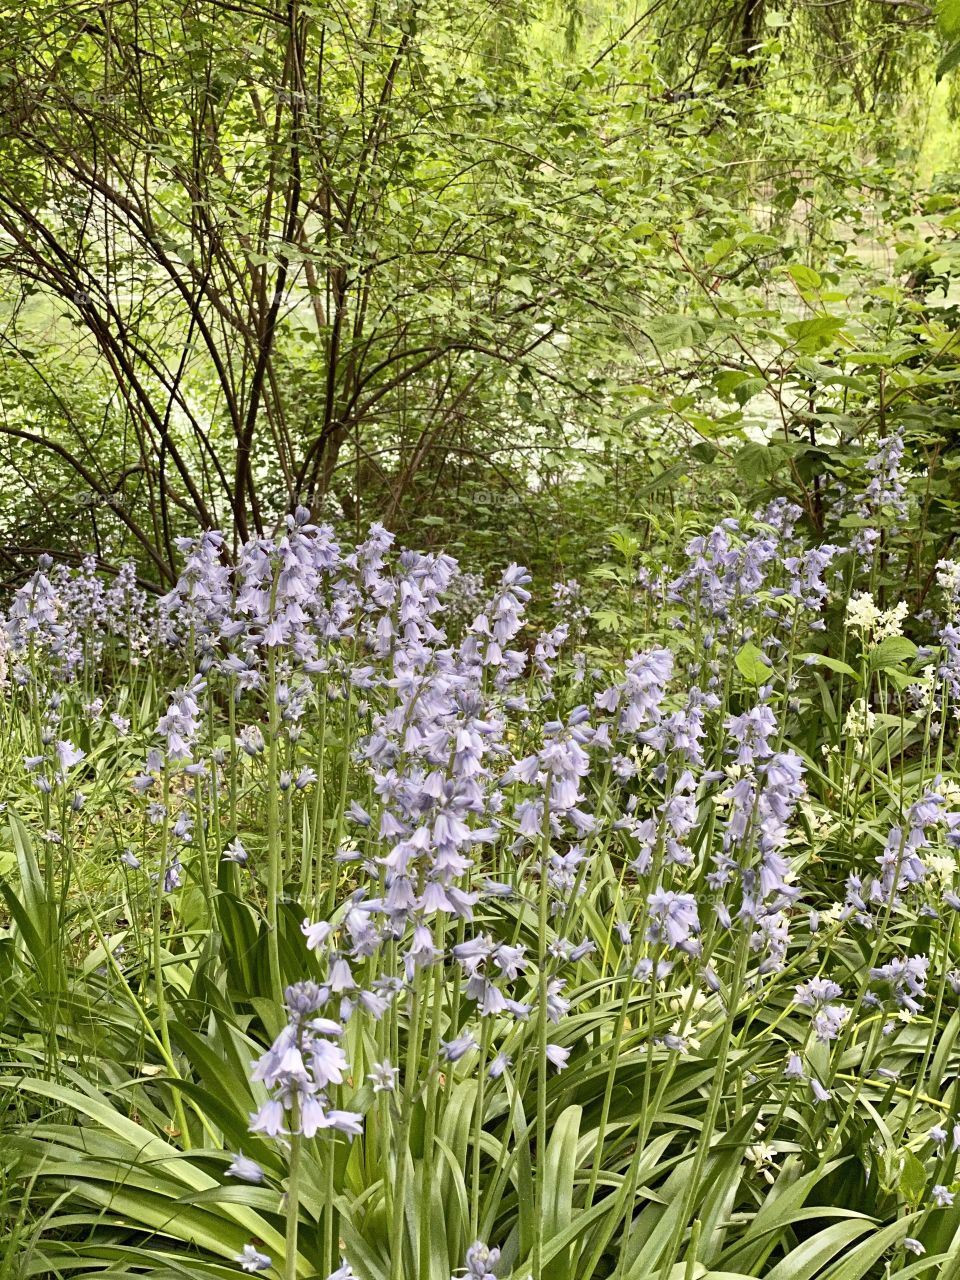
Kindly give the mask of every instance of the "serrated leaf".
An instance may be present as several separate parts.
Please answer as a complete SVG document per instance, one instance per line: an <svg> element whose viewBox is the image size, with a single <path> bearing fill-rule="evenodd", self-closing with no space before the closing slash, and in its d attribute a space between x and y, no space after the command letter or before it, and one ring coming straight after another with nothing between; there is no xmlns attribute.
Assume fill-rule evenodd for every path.
<svg viewBox="0 0 960 1280"><path fill-rule="evenodd" d="M817 316L809 319L787 323L784 328L794 344L803 351L812 352L824 346L842 330L844 323L843 319L831 316Z"/></svg>
<svg viewBox="0 0 960 1280"><path fill-rule="evenodd" d="M871 668L876 669L894 667L913 660L917 652L917 646L908 638L901 636L891 636L885 638L870 652L868 660Z"/></svg>
<svg viewBox="0 0 960 1280"><path fill-rule="evenodd" d="M784 462L786 456L783 451L776 447L755 443L748 443L741 448L734 457L734 466L750 483L757 483L768 480L773 476Z"/></svg>
<svg viewBox="0 0 960 1280"><path fill-rule="evenodd" d="M660 316L644 322L643 330L659 351L667 351L694 346L704 338L706 331L704 324L694 316L680 314Z"/></svg>

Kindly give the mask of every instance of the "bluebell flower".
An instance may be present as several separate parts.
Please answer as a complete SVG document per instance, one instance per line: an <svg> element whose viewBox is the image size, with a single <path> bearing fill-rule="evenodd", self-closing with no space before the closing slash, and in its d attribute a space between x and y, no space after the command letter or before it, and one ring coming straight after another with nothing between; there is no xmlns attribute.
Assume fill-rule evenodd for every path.
<svg viewBox="0 0 960 1280"><path fill-rule="evenodd" d="M665 890L661 886L648 896L650 911L650 923L647 933L648 940L654 943L664 943L672 949L689 949L692 936L699 933L700 927L696 901L692 894Z"/></svg>
<svg viewBox="0 0 960 1280"><path fill-rule="evenodd" d="M487 1071L488 1077L492 1080L499 1079L503 1074L512 1064L512 1059L510 1055L505 1052L501 1051L491 1060Z"/></svg>
<svg viewBox="0 0 960 1280"><path fill-rule="evenodd" d="M312 1138L319 1130L334 1129L352 1137L361 1131L362 1117L356 1113L328 1107L327 1086L342 1084L348 1065L343 1049L330 1038L340 1036L342 1029L339 1023L317 1015L328 997L324 989L312 982L301 982L288 987L285 993L288 1021L269 1048L254 1065L251 1080L263 1082L274 1094L251 1117L250 1130L274 1137L290 1131L288 1125L296 1122L295 1131Z"/></svg>
<svg viewBox="0 0 960 1280"><path fill-rule="evenodd" d="M374 1092L391 1092L395 1089L399 1072L398 1068L392 1066L387 1059L380 1063L373 1063L371 1072L366 1077L373 1086Z"/></svg>
<svg viewBox="0 0 960 1280"><path fill-rule="evenodd" d="M913 1013L919 1012L924 995L929 961L928 957L917 955L909 958L898 957L884 965L871 968L869 974L871 980L887 985L897 1004Z"/></svg>
<svg viewBox="0 0 960 1280"><path fill-rule="evenodd" d="M242 1252L234 1258L239 1263L242 1270L246 1272L253 1273L269 1269L273 1265L271 1257L258 1251L253 1244L248 1243L243 1248Z"/></svg>
<svg viewBox="0 0 960 1280"><path fill-rule="evenodd" d="M327 1280L358 1280L350 1265L345 1258L341 1258L341 1266L327 1277Z"/></svg>
<svg viewBox="0 0 960 1280"><path fill-rule="evenodd" d="M784 1069L784 1077L789 1080L800 1080L805 1078L802 1061L799 1055L795 1053L791 1053Z"/></svg>
<svg viewBox="0 0 960 1280"><path fill-rule="evenodd" d="M500 1258L500 1250L496 1248L489 1248L480 1241L476 1241L466 1250L465 1263L466 1271L465 1280L496 1280L495 1274L492 1269L496 1266ZM450 1279L457 1280L457 1276Z"/></svg>
<svg viewBox="0 0 960 1280"><path fill-rule="evenodd" d="M199 675L194 677L189 685L174 691L171 695L167 710L158 722L157 732L166 737L166 758L173 763L188 761L192 757L193 743L200 729L200 709L199 698L205 689L205 682ZM148 761L148 772L152 770Z"/></svg>
<svg viewBox="0 0 960 1280"><path fill-rule="evenodd" d="M850 1014L850 1010L845 1006L832 1004L823 1006L817 1009L812 1018L812 1024L818 1043L827 1044L837 1039L843 1026Z"/></svg>
<svg viewBox="0 0 960 1280"><path fill-rule="evenodd" d="M358 802L354 800L349 805L346 815L347 819L355 823L364 827L370 827L372 820L369 814Z"/></svg>
<svg viewBox="0 0 960 1280"><path fill-rule="evenodd" d="M550 1043L546 1045L546 1056L549 1063L559 1072L563 1070L567 1067L571 1049L567 1047L563 1047L556 1044Z"/></svg>
<svg viewBox="0 0 960 1280"><path fill-rule="evenodd" d="M311 950L316 951L325 943L332 933L332 925L327 921L311 922L308 917L303 919L301 926L301 930L305 937L307 947Z"/></svg>
<svg viewBox="0 0 960 1280"><path fill-rule="evenodd" d="M257 1162L239 1153L233 1156L230 1164L225 1171L225 1176L237 1178L242 1181L254 1184L262 1183L265 1178L264 1172Z"/></svg>
<svg viewBox="0 0 960 1280"><path fill-rule="evenodd" d="M254 757L263 753L266 745L262 731L257 725L247 725L242 728L239 735L239 742L242 749L248 756Z"/></svg>
<svg viewBox="0 0 960 1280"><path fill-rule="evenodd" d="M458 1061L477 1046L477 1042L472 1033L468 1032L450 1041L440 1040L441 1053L445 1060L451 1063Z"/></svg>
<svg viewBox="0 0 960 1280"><path fill-rule="evenodd" d="M87 754L68 740L58 740L56 744L56 753L59 766L63 773L82 761Z"/></svg>
<svg viewBox="0 0 960 1280"><path fill-rule="evenodd" d="M842 987L831 979L813 978L795 988L794 1002L803 1007L816 1009L835 1000L842 995Z"/></svg>
<svg viewBox="0 0 960 1280"><path fill-rule="evenodd" d="M221 861L245 865L249 856L247 852L239 838L235 838L226 848L221 856Z"/></svg>

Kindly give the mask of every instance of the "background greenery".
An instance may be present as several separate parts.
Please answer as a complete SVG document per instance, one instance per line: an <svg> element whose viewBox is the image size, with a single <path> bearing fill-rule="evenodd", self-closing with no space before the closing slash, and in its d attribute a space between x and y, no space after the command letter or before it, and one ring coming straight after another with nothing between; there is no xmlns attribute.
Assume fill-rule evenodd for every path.
<svg viewBox="0 0 960 1280"><path fill-rule="evenodd" d="M945 808L959 802L950 576L959 506L960 7L913 0L709 0L354 3L128 0L20 5L0 3L0 578L29 613L41 553L82 572L52 574L57 623L36 636L8 617L1 656L0 1025L0 1278L81 1276L226 1277L251 1241L271 1254L275 1276L328 1280L344 1250L359 1280L449 1280L476 1235L504 1249L497 1274L515 1279L852 1280L958 1274L960 1207L932 1201L933 1188L960 1190L952 1144L930 1144L931 1127L954 1122L960 1094L955 926L942 894L959 890L955 848L938 828L931 884L866 927L843 916L847 877L875 864L889 835L935 787ZM282 1023L282 983L326 973L302 943L303 914L336 920L362 875L334 855L383 852L375 833L350 828L351 802L374 806L373 778L357 751L395 707L385 653L366 663L378 608L354 562L316 596L325 606L343 586L352 609L323 669L304 675L299 654L244 651L258 682L238 685L236 631L211 631L184 604L199 576L192 560L164 620L97 595L129 556L150 599L174 586L201 533L223 528L205 570L227 572L251 537L271 538L299 502L349 546L380 520L407 546L454 553L464 564L438 615L458 646L508 560L530 565L538 588L514 640L532 661L516 706L487 675L470 688L519 756L622 673L635 650L671 646L678 665L664 705L677 715L718 689L689 845L698 877L721 844L732 779L727 718L773 705L779 745L801 757L808 786L788 836L799 880L829 927L798 923L786 969L762 973L714 929L719 987L637 986L615 914L634 920L641 950L650 913L634 836L614 826L628 802L661 825L670 788L634 739L635 773L615 792L601 770L584 787L601 826L575 897L578 940L595 946L576 961L558 1034L572 1064L548 1078L537 1021L515 1031L516 1072L486 1086L482 1069L439 1067L439 1039L466 1026L460 976L450 958L409 985L383 1024L352 1020L343 1103L364 1112L363 1138L309 1141L301 1155L247 1131L264 1091L248 1075ZM570 855L570 833L516 857L510 823L481 869L512 877L517 896L482 903L482 923L501 943L522 939L544 974L558 935L537 860ZM796 503L800 521L762 580L715 619L668 584L693 571L701 535L727 539L737 570L770 533L775 498ZM207 772L152 769L170 804L160 819L132 788L168 705L199 672L209 679L194 751ZM928 1005L890 1033L867 999L876 960L921 954L932 960ZM855 1011L838 1046L814 1045L794 988L810 976L836 976ZM815 628L797 603L790 560L826 542L836 547L835 576ZM903 609L901 635L859 633L845 614L851 594ZM870 498L879 440L903 439L898 500ZM374 1097L365 1074L387 1047L404 1072L395 1098ZM792 1050L834 1095L815 1104L782 1073ZM278 666L310 708L295 736L278 709ZM64 740L86 755L47 793L34 785ZM224 1169L241 1147L263 1165L262 1185L230 1183ZM239 837L251 853L244 875L221 855ZM584 588L550 605L550 584L574 575ZM172 847L183 855L182 882L162 892ZM306 763L319 775L301 791L280 778ZM448 949L461 925L441 914L436 940ZM247 754L237 730L257 728L266 748ZM410 568L395 556L383 572L395 588ZM869 556L854 549L865 527L879 531ZM692 1043L681 1052L664 1041L677 1024Z"/></svg>
<svg viewBox="0 0 960 1280"><path fill-rule="evenodd" d="M907 424L919 447L945 461L952 450L956 249L951 15L914 0L656 2L631 6L568 3L287 5L129 3L91 7L42 4L11 12L0 47L0 466L0 541L11 581L34 550L136 557L146 582L169 584L178 562L173 539L208 526L266 532L298 501L354 531L378 518L417 544L441 543L482 562L523 552L550 572L600 556L607 530L728 488L744 496L789 492L821 526L818 486L856 461L858 444L876 417Z"/></svg>

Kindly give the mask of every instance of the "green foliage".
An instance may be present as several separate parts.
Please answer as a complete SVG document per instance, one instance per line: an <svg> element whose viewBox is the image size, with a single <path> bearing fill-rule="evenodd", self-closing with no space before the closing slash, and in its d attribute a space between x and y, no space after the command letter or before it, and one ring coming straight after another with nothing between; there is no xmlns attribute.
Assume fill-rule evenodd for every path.
<svg viewBox="0 0 960 1280"><path fill-rule="evenodd" d="M0 176L0 227L12 250L0 258L4 339L0 351L0 466L6 467L0 521L14 572L28 547L99 554L107 564L132 551L147 582L162 584L176 568L175 536L213 525L233 527L237 538L269 528L299 501L352 530L377 517L412 540L455 547L492 563L504 539L535 546L550 573L591 556L609 524L638 517L635 493L681 454L709 465L746 443L741 466L751 486L789 474L817 522L810 484L836 461L819 425L849 441L878 391L869 375L891 355L901 371L937 340L901 275L951 272L949 243L917 219L908 158L915 132L888 111L907 91L931 35L911 7L861 0L821 7L725 2L626 19L610 8L502 6L486 17L439 5L416 12L372 5L351 25L322 7L303 10L299 26L214 4L170 24L156 7L117 10L106 27L54 7L22 13L0 46L0 92L8 109ZM900 255L893 276L867 265L893 239ZM750 453L758 433L783 433L773 454Z"/></svg>
<svg viewBox="0 0 960 1280"><path fill-rule="evenodd" d="M475 618L494 566L531 564L538 588L560 580L558 614L542 590L516 643L533 658L546 630L565 620L555 682L529 666L530 716L512 722L507 747L520 757L545 724L592 699L635 651L667 644L684 673L714 661L707 755L718 776L731 765L724 724L764 700L808 779L789 852L824 921L772 972L718 943L719 990L672 978L643 987L617 930L625 905L645 956L650 907L633 871L641 850L606 776L590 778L588 800L605 822L570 906L547 915L510 806L483 870L523 891L479 906L480 929L549 963L575 924L582 943L555 1038L570 1064L549 1076L520 1021L503 1076L439 1062L438 1043L466 1026L461 974L418 979L383 1024L352 1020L344 1043L352 1069L335 1102L363 1117L362 1138L323 1132L295 1148L249 1133L250 1115L266 1097L249 1068L278 1032L283 984L325 974L300 932L304 915L343 922L359 859L383 853L375 835L351 830L348 805L379 803L360 762L382 686L339 689L325 671L300 737L285 739L275 670L245 704L213 662L204 751L225 761L222 788L178 784L172 798L193 821L183 883L165 895L118 859L127 847L163 882L172 835L130 792L181 661L145 644L87 652L61 690L37 661L2 688L0 750L5 826L0 846L0 1280L93 1274L227 1278L251 1241L277 1260L268 1275L326 1280L345 1251L358 1280L451 1280L476 1237L501 1247L498 1277L542 1280L901 1280L960 1268L960 1208L932 1205L933 1185L957 1186L956 1160L931 1151L927 1131L956 1112L960 1022L946 977L958 947L951 915L889 913L874 937L842 898L931 786L958 786L952 710L931 636L951 606L938 565L955 554L960 501L959 177L946 166L921 185L917 120L936 79L960 66L960 5L895 4L680 0L633 15L605 5L298 5L281 13L216 3L179 10L150 1L87 12L44 3L19 12L0 37L0 553L14 585L44 547L68 564L91 551L106 568L133 554L142 585L159 592L176 580L180 537L224 525L224 564L301 501L345 538L381 518L405 543L455 553L478 577L446 605L451 641ZM804 630L793 586L711 622L677 587L704 538L764 539L781 501L797 504L805 546L834 546L838 571L818 632ZM887 1032L865 999L880 942L899 955L933 954L939 986L922 1013ZM45 719L56 691L56 730L84 749L82 810L36 791L23 760L51 749ZM795 987L816 972L859 994L839 1046L812 1042ZM701 793L688 842L699 891L715 868L729 797ZM657 822L665 807L646 742L633 742L631 798ZM815 1106L782 1073L794 1050L832 1095ZM404 1070L396 1093L375 1094L367 1074L388 1048ZM229 1156L242 1149L264 1168L262 1186L230 1181ZM881 501L868 496L891 440L905 450ZM235 716L263 730L268 750L244 754ZM128 739L88 710L99 695L130 725ZM282 778L296 756L319 774L303 793ZM252 856L243 873L219 855L237 837ZM929 875L956 889L950 843ZM463 926L446 919L437 940L452 947ZM854 621L860 591L878 617Z"/></svg>

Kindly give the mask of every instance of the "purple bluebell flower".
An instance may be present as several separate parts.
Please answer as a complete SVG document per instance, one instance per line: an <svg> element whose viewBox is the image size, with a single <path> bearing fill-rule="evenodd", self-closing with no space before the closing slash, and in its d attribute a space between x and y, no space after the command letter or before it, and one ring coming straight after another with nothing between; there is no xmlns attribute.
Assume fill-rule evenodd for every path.
<svg viewBox="0 0 960 1280"><path fill-rule="evenodd" d="M441 1040L441 1054L447 1062L454 1063L458 1061L477 1046L477 1042L472 1033L468 1032L450 1041Z"/></svg>
<svg viewBox="0 0 960 1280"><path fill-rule="evenodd" d="M358 1280L350 1265L345 1258L341 1258L341 1266L327 1277L327 1280Z"/></svg>
<svg viewBox="0 0 960 1280"><path fill-rule="evenodd" d="M884 965L871 968L868 973L872 981L886 985L898 1006L916 1014L920 1011L925 993L925 986L930 962L926 956L917 955L909 958L897 957Z"/></svg>
<svg viewBox="0 0 960 1280"><path fill-rule="evenodd" d="M845 1022L849 1016L850 1011L846 1006L829 1004L817 1009L812 1018L812 1025L817 1041L822 1044L827 1044L838 1038Z"/></svg>
<svg viewBox="0 0 960 1280"><path fill-rule="evenodd" d="M466 1250L465 1263L466 1269L465 1280L497 1280L493 1270L500 1258L500 1250L496 1248L489 1248L480 1241L476 1241ZM455 1276L450 1280L458 1280Z"/></svg>
<svg viewBox="0 0 960 1280"><path fill-rule="evenodd" d="M247 852L239 838L235 838L225 849L221 857L221 861L235 863L241 865L246 865L249 856Z"/></svg>
<svg viewBox="0 0 960 1280"><path fill-rule="evenodd" d="M273 1264L271 1257L257 1250L253 1244L248 1243L243 1248L242 1252L234 1258L239 1263L242 1270L249 1273L253 1273L269 1269Z"/></svg>
<svg viewBox="0 0 960 1280"><path fill-rule="evenodd" d="M57 760L61 771L65 772L82 761L87 754L68 740L57 740L56 747Z"/></svg>
<svg viewBox="0 0 960 1280"><path fill-rule="evenodd" d="M654 943L662 943L673 949L690 950L695 935L699 933L700 927L696 901L692 894L666 890L659 886L648 898L650 910L650 923L647 933L648 940Z"/></svg>
<svg viewBox="0 0 960 1280"><path fill-rule="evenodd" d="M815 1009L832 1002L842 995L842 989L839 984L829 979L819 978L813 978L795 988L795 1003L807 1008Z"/></svg>
<svg viewBox="0 0 960 1280"><path fill-rule="evenodd" d="M512 1059L510 1055L505 1052L501 1051L490 1062L487 1073L489 1078L493 1080L499 1079L503 1074L512 1064Z"/></svg>
<svg viewBox="0 0 960 1280"><path fill-rule="evenodd" d="M264 1172L257 1162L239 1153L233 1156L230 1164L225 1171L225 1176L237 1178L242 1181L254 1184L262 1183L265 1177Z"/></svg>
<svg viewBox="0 0 960 1280"><path fill-rule="evenodd" d="M308 949L315 951L321 947L331 935L333 930L332 925L327 921L311 922L308 917L303 919L301 926L301 930L305 937Z"/></svg>
<svg viewBox="0 0 960 1280"><path fill-rule="evenodd" d="M559 1072L566 1068L571 1051L570 1047L563 1047L552 1043L546 1045L546 1056L549 1063Z"/></svg>
<svg viewBox="0 0 960 1280"><path fill-rule="evenodd" d="M318 1015L329 995L314 982L301 982L286 988L285 997L288 1020L270 1047L254 1065L251 1079L262 1083L274 1093L251 1117L250 1130L275 1137L290 1130L288 1125L295 1124L295 1131L312 1138L320 1130L332 1129L353 1136L362 1131L362 1115L328 1107L327 1087L342 1083L348 1067L345 1052L333 1041L343 1031L339 1023Z"/></svg>
<svg viewBox="0 0 960 1280"><path fill-rule="evenodd" d="M906 488L901 472L905 448L903 431L901 427L891 435L878 439L876 453L867 459L865 466L872 477L862 494L858 495L854 504L854 511L864 522L883 523L892 533L900 526L907 514ZM853 537L852 546L864 557L870 554L878 535L871 529L862 529Z"/></svg>

